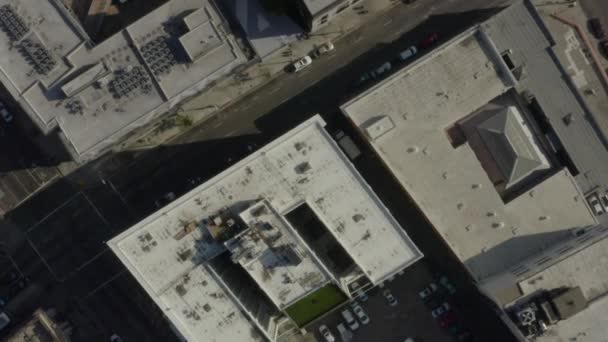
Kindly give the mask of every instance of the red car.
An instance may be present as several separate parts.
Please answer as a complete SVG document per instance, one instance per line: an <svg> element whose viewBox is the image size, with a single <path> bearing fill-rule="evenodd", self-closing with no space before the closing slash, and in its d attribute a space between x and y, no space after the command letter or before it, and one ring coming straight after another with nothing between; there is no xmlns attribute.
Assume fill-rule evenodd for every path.
<svg viewBox="0 0 608 342"><path fill-rule="evenodd" d="M454 311L450 310L438 318L439 325L444 329L448 329L458 321L458 316Z"/></svg>
<svg viewBox="0 0 608 342"><path fill-rule="evenodd" d="M439 37L438 33L435 32L430 34L424 39L420 42L420 47L423 48L427 48L433 45L437 42Z"/></svg>

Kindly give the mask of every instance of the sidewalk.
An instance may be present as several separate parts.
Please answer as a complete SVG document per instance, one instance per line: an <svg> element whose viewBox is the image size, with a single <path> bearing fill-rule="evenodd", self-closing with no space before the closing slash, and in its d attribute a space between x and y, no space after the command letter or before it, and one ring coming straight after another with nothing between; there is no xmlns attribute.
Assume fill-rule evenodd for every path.
<svg viewBox="0 0 608 342"><path fill-rule="evenodd" d="M398 0L368 0L357 4L336 18L325 27L311 35L309 39L296 41L276 51L263 62L257 63L244 70L217 81L215 85L207 89L202 93L182 103L175 112L158 120L115 147L115 151L144 149L151 148L175 138L201 122L210 118L241 98L266 84L283 73L286 66L297 59L312 52L319 45L328 40L335 42L345 37L350 33L394 6L403 3Z"/></svg>

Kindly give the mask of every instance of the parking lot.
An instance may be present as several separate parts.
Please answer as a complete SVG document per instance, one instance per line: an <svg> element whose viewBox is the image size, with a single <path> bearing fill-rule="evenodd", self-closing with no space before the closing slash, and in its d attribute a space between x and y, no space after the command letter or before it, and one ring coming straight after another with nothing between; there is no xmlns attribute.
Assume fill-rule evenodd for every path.
<svg viewBox="0 0 608 342"><path fill-rule="evenodd" d="M352 341L403 341L410 336L417 342L433 342L452 341L451 337L439 327L439 323L431 316L431 309L419 297L418 293L433 280L433 275L424 261L424 259L404 271L403 275L399 275L392 281L386 282L384 288L375 288L368 293L369 299L365 301L357 300L370 319L370 323L364 325L359 323L360 327L353 332ZM343 340L336 327L340 323L345 323L340 312L345 308L352 312L351 305L348 303L326 316L304 328L308 331L313 333L318 341L326 341L319 333L319 326L326 325L338 342ZM390 306L382 293L385 289L389 289L398 302L396 306ZM444 302L438 296L432 303L438 305Z"/></svg>

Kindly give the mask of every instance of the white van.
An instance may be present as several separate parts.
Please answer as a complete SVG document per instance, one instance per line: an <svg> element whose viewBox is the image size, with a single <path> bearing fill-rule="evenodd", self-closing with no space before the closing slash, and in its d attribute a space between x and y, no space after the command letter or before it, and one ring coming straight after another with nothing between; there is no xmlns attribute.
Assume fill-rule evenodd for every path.
<svg viewBox="0 0 608 342"><path fill-rule="evenodd" d="M349 328L354 331L355 330L359 328L359 324L358 323L355 319L353 315L348 309L344 309L341 313L341 314Z"/></svg>

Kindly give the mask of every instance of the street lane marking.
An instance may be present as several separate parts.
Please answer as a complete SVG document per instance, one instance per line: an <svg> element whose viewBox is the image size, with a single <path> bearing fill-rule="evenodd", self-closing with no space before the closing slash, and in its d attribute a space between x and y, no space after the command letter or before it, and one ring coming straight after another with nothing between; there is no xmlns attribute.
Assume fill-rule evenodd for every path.
<svg viewBox="0 0 608 342"><path fill-rule="evenodd" d="M279 91L281 89L277 87L278 88L275 88L270 91L269 90L269 94L273 94Z"/></svg>
<svg viewBox="0 0 608 342"><path fill-rule="evenodd" d="M383 26L385 27L390 25L393 21L394 20L390 19L384 23Z"/></svg>

